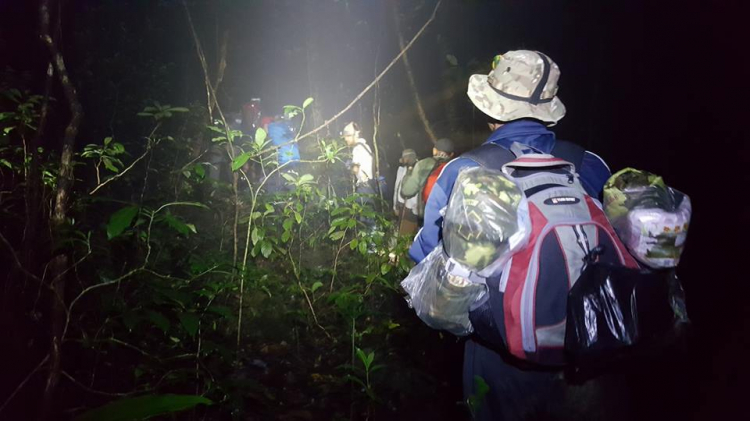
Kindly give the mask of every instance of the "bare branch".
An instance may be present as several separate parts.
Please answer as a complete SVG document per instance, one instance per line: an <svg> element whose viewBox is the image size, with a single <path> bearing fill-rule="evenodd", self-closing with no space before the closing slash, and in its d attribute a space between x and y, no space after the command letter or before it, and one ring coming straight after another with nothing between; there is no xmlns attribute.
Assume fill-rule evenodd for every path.
<svg viewBox="0 0 750 421"><path fill-rule="evenodd" d="M100 189L109 183L121 177L129 171L139 162L146 157L151 150L153 146L152 137L161 124L159 121L148 137L149 141L144 153L135 160L125 169L121 172L99 184L88 194L93 195Z"/></svg>
<svg viewBox="0 0 750 421"><path fill-rule="evenodd" d="M40 370L49 359L51 355L47 354L44 358L27 376L16 388L12 394L8 397L0 407L0 412L4 411L3 410L15 396L24 386L32 377L36 372Z"/></svg>
<svg viewBox="0 0 750 421"><path fill-rule="evenodd" d="M106 392L93 389L86 386L78 381L65 371L62 371L61 374L73 383L78 386L82 389L90 393L99 395L116 397L120 397L132 395L137 392L120 393L114 392Z"/></svg>
<svg viewBox="0 0 750 421"><path fill-rule="evenodd" d="M0 240L6 245L12 256L14 262L20 271L30 278L45 286L50 289L49 285L48 285L40 278L26 269L24 268L17 255L13 247L7 239L3 236L0 231Z"/></svg>

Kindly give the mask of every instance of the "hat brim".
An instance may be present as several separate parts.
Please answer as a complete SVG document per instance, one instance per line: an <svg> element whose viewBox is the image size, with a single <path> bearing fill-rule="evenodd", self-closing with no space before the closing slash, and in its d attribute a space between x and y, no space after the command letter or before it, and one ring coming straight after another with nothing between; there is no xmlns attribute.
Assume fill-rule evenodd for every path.
<svg viewBox="0 0 750 421"><path fill-rule="evenodd" d="M557 96L552 101L535 105L524 101L510 99L499 94L490 87L487 75L474 74L470 77L468 87L467 94L474 105L487 115L501 121L511 121L526 118L533 118L547 123L554 124L564 117L567 109Z"/></svg>

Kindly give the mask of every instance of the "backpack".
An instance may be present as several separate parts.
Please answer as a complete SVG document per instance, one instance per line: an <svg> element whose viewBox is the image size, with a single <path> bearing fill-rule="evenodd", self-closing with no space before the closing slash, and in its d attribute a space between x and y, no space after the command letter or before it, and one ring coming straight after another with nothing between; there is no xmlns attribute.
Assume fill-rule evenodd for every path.
<svg viewBox="0 0 750 421"><path fill-rule="evenodd" d="M432 189L438 178L442 170L448 162L447 161L443 162L438 161L428 176L423 187L421 194L423 204L426 204L429 197Z"/></svg>
<svg viewBox="0 0 750 421"><path fill-rule="evenodd" d="M517 183L528 201L531 230L527 246L517 252L493 274L486 278L489 293L486 301L468 315L475 330L481 339L505 350L518 359L544 365L564 365L566 361L566 320L568 316L568 294L585 268L585 260L596 248L599 262L634 269L638 268L637 262L631 257L611 226L596 199L588 195L580 183L575 168L583 159L583 149L571 143L559 141L551 155L518 153L518 159L514 153L528 148L517 143L509 150L494 144L485 144L464 156L487 168L500 169Z"/></svg>

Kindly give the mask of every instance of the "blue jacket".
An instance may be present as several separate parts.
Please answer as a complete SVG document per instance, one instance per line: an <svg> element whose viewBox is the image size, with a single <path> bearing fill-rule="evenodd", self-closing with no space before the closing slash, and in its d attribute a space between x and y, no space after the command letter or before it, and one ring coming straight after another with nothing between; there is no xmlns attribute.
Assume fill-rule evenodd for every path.
<svg viewBox="0 0 750 421"><path fill-rule="evenodd" d="M294 139L294 135L289 125L285 122L275 122L268 125L268 135L271 139L274 146L281 146L278 151L278 161L279 165L283 164L289 161L299 161L300 157L298 145L295 143L288 143Z"/></svg>
<svg viewBox="0 0 750 421"><path fill-rule="evenodd" d="M409 251L410 257L417 263L423 259L435 248L442 237L442 217L439 210L447 206L455 180L462 169L479 166L476 162L468 158L458 157L450 162L444 167L433 188L425 207L424 225L417 235ZM556 141L555 134L540 123L528 120L519 120L505 124L491 134L486 143L493 143L508 148L515 142L530 146L544 153L551 153ZM587 151L584 155L581 168L577 168L582 185L589 195L598 198L606 181L611 175L610 170L601 158L594 154Z"/></svg>

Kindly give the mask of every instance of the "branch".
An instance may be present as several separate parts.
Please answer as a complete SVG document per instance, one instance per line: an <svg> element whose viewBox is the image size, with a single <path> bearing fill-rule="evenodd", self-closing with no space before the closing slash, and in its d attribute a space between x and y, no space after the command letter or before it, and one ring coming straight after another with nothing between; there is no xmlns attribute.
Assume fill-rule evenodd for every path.
<svg viewBox="0 0 750 421"><path fill-rule="evenodd" d="M422 104L414 78L411 66L407 54L403 54L403 59L408 81L413 94L419 117L423 124L425 131L433 144L437 142L437 137L433 131L428 120ZM399 25L400 21L397 9L397 3L393 2L392 5L393 17L400 48L404 48L404 42L402 33Z"/></svg>
<svg viewBox="0 0 750 421"><path fill-rule="evenodd" d="M50 286L45 283L43 279L40 278L26 269L24 268L17 255L13 247L5 237L4 237L0 231L0 239L8 248L11 253L14 262L20 271L30 278L45 286L49 289L51 289Z"/></svg>
<svg viewBox="0 0 750 421"><path fill-rule="evenodd" d="M158 128L162 124L159 122L148 136L149 142L146 149L142 155L135 160L125 169L121 172L99 184L88 194L93 195L97 191L109 183L121 177L130 170L140 161L146 157L150 151L152 147L152 143L151 139L154 134Z"/></svg>
<svg viewBox="0 0 750 421"><path fill-rule="evenodd" d="M88 387L79 382L69 374L65 371L62 371L61 374L72 382L84 390L90 393L107 396L119 397L128 396L137 392L123 393L116 393L99 391Z"/></svg>
<svg viewBox="0 0 750 421"><path fill-rule="evenodd" d="M0 413L4 409L15 396L31 378L34 374L42 368L45 363L49 360L50 356L48 353L44 358L27 376L16 388L0 407Z"/></svg>

